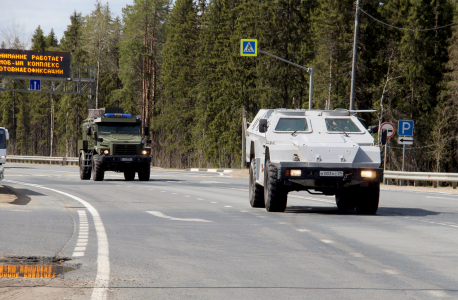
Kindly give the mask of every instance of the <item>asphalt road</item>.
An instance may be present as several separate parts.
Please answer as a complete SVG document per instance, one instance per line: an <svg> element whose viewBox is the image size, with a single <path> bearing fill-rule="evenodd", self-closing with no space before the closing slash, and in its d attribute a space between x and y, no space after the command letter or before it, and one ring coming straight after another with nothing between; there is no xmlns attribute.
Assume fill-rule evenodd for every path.
<svg viewBox="0 0 458 300"><path fill-rule="evenodd" d="M104 182L80 181L77 167L22 164L6 164L5 180L0 183L0 257L59 257L72 259L63 264L77 268L57 279L45 280L30 278L0 278L0 298L33 299L317 299L418 299L458 298L458 195L430 192L382 190L379 210L376 216L361 216L352 211L337 211L333 197L310 195L306 192L291 192L286 213L269 213L264 209L251 209L248 199L248 178L235 178L218 174L153 170L150 182L125 181L122 174L107 172Z"/></svg>

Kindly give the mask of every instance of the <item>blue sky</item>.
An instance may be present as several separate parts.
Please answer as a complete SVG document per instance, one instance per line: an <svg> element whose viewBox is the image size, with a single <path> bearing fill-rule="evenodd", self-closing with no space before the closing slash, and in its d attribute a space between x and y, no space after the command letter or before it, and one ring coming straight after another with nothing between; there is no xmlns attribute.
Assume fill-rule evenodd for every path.
<svg viewBox="0 0 458 300"><path fill-rule="evenodd" d="M14 22L22 28L21 32L23 36L31 36L39 24L47 36L51 30L52 27L59 41L62 37L70 22L70 16L74 11L81 12L83 16L88 14L95 8L95 0L15 0L0 0L2 15L0 19L0 30L12 26ZM112 0L108 2L113 15L122 17L122 8L128 4L132 4L134 0ZM104 4L108 1L100 0Z"/></svg>

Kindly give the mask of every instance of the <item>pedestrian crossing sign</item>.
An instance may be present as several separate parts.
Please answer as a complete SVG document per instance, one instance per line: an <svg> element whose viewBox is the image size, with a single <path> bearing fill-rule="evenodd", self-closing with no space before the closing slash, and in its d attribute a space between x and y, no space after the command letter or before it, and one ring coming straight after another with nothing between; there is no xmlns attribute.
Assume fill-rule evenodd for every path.
<svg viewBox="0 0 458 300"><path fill-rule="evenodd" d="M257 40L255 39L241 39L241 56L257 56Z"/></svg>

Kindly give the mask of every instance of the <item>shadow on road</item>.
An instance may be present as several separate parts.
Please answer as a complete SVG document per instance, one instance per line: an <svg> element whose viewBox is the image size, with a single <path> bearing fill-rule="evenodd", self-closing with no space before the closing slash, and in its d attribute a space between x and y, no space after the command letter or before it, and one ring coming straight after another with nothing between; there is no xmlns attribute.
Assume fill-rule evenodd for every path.
<svg viewBox="0 0 458 300"><path fill-rule="evenodd" d="M306 206L292 206L286 208L285 213L310 213L328 215L358 215L357 210L340 210L336 207L328 207ZM439 215L441 212L437 212L418 208L399 208L379 207L376 216L405 216L418 217L435 215Z"/></svg>
<svg viewBox="0 0 458 300"><path fill-rule="evenodd" d="M170 181L175 182L181 182L186 180L168 179L150 179L149 182L164 182ZM104 179L104 181L117 182L141 182L137 179L129 181L127 181L124 179ZM147 182L149 181L141 181L143 182Z"/></svg>
<svg viewBox="0 0 458 300"><path fill-rule="evenodd" d="M6 203L16 205L26 205L31 201L31 197L28 196L43 196L45 195L28 189L15 189L8 186L3 186L1 187L0 188L0 203Z"/></svg>

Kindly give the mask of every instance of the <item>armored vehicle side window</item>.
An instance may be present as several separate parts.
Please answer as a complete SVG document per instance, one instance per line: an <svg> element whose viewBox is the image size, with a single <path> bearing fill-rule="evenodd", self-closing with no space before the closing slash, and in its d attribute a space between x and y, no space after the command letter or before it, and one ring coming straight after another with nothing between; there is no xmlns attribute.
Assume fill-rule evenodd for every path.
<svg viewBox="0 0 458 300"><path fill-rule="evenodd" d="M133 125L129 125L125 124L127 125L120 125L119 128L120 129L119 133L128 134L140 134L141 132L141 127L139 124Z"/></svg>
<svg viewBox="0 0 458 300"><path fill-rule="evenodd" d="M275 128L275 131L286 131L293 132L297 130L298 131L310 131L308 125L307 120L304 118L280 118Z"/></svg>
<svg viewBox="0 0 458 300"><path fill-rule="evenodd" d="M6 138L5 131L4 129L0 129L0 149L6 149Z"/></svg>
<svg viewBox="0 0 458 300"><path fill-rule="evenodd" d="M326 128L328 132L358 132L358 133L362 132L360 128L354 123L352 119L348 118L326 118L325 120Z"/></svg>

